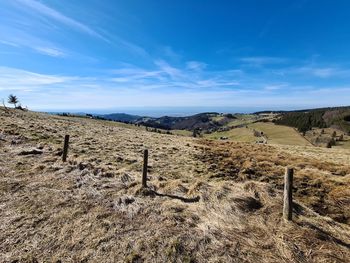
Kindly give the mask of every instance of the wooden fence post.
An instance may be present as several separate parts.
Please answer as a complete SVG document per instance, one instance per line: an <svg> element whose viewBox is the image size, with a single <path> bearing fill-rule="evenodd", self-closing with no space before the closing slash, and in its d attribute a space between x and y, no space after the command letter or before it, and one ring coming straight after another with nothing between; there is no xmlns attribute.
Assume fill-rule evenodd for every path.
<svg viewBox="0 0 350 263"><path fill-rule="evenodd" d="M286 220L291 221L292 219L293 200L292 197L293 177L293 168L286 168L285 174L284 177L284 199L283 214L283 218Z"/></svg>
<svg viewBox="0 0 350 263"><path fill-rule="evenodd" d="M69 141L69 135L65 135L64 144L62 159L63 162L65 162L67 158L68 151Z"/></svg>
<svg viewBox="0 0 350 263"><path fill-rule="evenodd" d="M147 175L148 159L148 150L146 149L145 148L144 153L143 166L142 183L142 187L146 188L147 186Z"/></svg>

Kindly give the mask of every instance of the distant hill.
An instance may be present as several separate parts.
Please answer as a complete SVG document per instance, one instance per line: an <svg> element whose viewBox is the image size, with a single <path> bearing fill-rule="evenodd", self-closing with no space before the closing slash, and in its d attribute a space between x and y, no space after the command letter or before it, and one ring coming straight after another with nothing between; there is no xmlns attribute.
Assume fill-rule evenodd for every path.
<svg viewBox="0 0 350 263"><path fill-rule="evenodd" d="M124 113L111 113L113 114L96 115L97 116L101 117L105 119L110 120L124 122L131 122L131 123L136 121L137 120L143 118L140 116L136 115L132 115Z"/></svg>
<svg viewBox="0 0 350 263"><path fill-rule="evenodd" d="M220 126L220 123L213 121L212 118L219 115L219 113L202 113L190 116L182 117L175 117L165 116L158 118L143 118L137 121L137 123L147 126L158 128L167 129L171 130L172 129L186 130L203 129L208 129Z"/></svg>
<svg viewBox="0 0 350 263"><path fill-rule="evenodd" d="M173 117L169 116L157 117L144 117L135 115L131 115L123 113L117 113L102 115L95 115L93 116L109 120L132 123L155 128L170 130L187 130L192 131L196 129L200 129L205 130L215 129L224 125L236 117L231 114L222 114L215 112L207 112L190 116L182 117Z"/></svg>

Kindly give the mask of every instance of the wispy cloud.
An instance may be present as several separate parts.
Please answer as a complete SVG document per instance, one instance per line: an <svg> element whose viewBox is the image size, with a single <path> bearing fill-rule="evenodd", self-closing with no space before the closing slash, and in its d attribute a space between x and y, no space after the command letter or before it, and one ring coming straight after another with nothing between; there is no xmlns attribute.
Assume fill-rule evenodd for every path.
<svg viewBox="0 0 350 263"><path fill-rule="evenodd" d="M336 67L320 67L306 66L298 69L298 71L303 73L310 74L314 75L314 76L322 78L326 78L338 76L338 77L343 76L349 75L350 71L349 69L345 69Z"/></svg>
<svg viewBox="0 0 350 263"><path fill-rule="evenodd" d="M199 71L205 69L207 65L207 64L202 62L196 61L188 61L186 64L187 68L191 70Z"/></svg>
<svg viewBox="0 0 350 263"><path fill-rule="evenodd" d="M65 77L53 75L40 74L24 70L6 67L0 67L0 90L21 90L30 89L30 90L39 88L43 86L48 86L56 84L68 82L66 81L74 79L70 77Z"/></svg>
<svg viewBox="0 0 350 263"><path fill-rule="evenodd" d="M124 82L134 80L140 80L151 79L160 80L164 79L162 70L148 70L133 66L134 65L126 65L128 66L122 68L116 69L110 71L111 73L116 75L117 77L113 78L114 81L120 82Z"/></svg>
<svg viewBox="0 0 350 263"><path fill-rule="evenodd" d="M288 62L288 59L279 57L272 57L259 56L255 57L245 57L240 59L241 62L254 66L259 66L271 64L280 64Z"/></svg>
<svg viewBox="0 0 350 263"><path fill-rule="evenodd" d="M170 46L162 46L157 49L160 51L160 54L158 54L162 57L166 57L164 58L169 59L172 61L177 61L177 62L181 60L182 59L182 55L177 52Z"/></svg>
<svg viewBox="0 0 350 263"><path fill-rule="evenodd" d="M16 28L9 28L2 25L0 27L0 44L9 46L11 47L28 49L40 54L58 58L67 57L67 51L59 47L48 40L44 40L40 38Z"/></svg>
<svg viewBox="0 0 350 263"><path fill-rule="evenodd" d="M160 68L160 70L163 72L167 74L173 79L175 79L182 76L182 71L172 66L165 61L163 60L157 60L153 62Z"/></svg>
<svg viewBox="0 0 350 263"><path fill-rule="evenodd" d="M274 71L276 75L287 76L302 76L312 78L322 78L320 79L337 78L335 79L349 78L350 74L350 68L337 65L326 65L322 64L310 63L311 64L306 64L298 66L293 66L279 69Z"/></svg>
<svg viewBox="0 0 350 263"><path fill-rule="evenodd" d="M290 83L280 83L270 84L262 83L262 80L247 82L250 78L234 80L231 73L227 71L213 73L204 70L199 74L188 69L185 63L182 68L172 66L164 61L153 70L142 69L131 65L107 72L106 75L93 77L53 75L33 72L16 68L0 67L0 98L5 98L8 94L13 92L19 96L24 105L38 109L86 109L88 104L91 109L136 106L210 106L214 105L245 107L279 107L283 108L290 107L307 107L346 104L350 97L350 86L335 86L313 87L297 86ZM323 94L317 97L317 101L314 94ZM288 86L287 92L283 88ZM176 74L171 73L176 69Z"/></svg>
<svg viewBox="0 0 350 263"><path fill-rule="evenodd" d="M54 57L64 57L67 55L64 52L56 48L42 47L34 47L35 50L40 53L46 55Z"/></svg>
<svg viewBox="0 0 350 263"><path fill-rule="evenodd" d="M73 14L78 14L77 10L72 9L70 15L44 2L33 0L14 0L7 3L0 3L0 15L1 19L0 30L0 43L9 46L21 48L24 53L27 48L40 54L58 58L73 58L73 55L79 55L82 50L89 53L80 56L91 57L90 50L86 51L85 49L75 50L74 49L86 44L80 38L84 36L90 36L103 42L96 42L96 44L108 43L109 52L113 53L117 50L127 51L127 56L147 61L151 64L154 59L143 46L128 40L106 26L101 26L106 22L103 17L96 15L100 13L89 10L89 17L97 18L98 24L92 26L85 22L81 16L78 17ZM76 32L81 33L82 36L77 35Z"/></svg>
<svg viewBox="0 0 350 263"><path fill-rule="evenodd" d="M14 47L19 47L20 45L16 43L10 41L4 40L0 40L0 43L6 45Z"/></svg>
<svg viewBox="0 0 350 263"><path fill-rule="evenodd" d="M40 2L32 0L15 0L24 6L40 14L72 28L79 31L104 40L109 41L94 30L92 29L88 26L74 19L67 16L48 6Z"/></svg>
<svg viewBox="0 0 350 263"><path fill-rule="evenodd" d="M316 69L311 69L311 72L316 76L323 78L325 78L336 75L340 73L337 69L331 68L314 68Z"/></svg>
<svg viewBox="0 0 350 263"><path fill-rule="evenodd" d="M213 89L227 87L236 87L240 83L235 80L231 71L213 72L205 70L206 64L201 62L193 61L187 62L181 67L176 67L164 60L154 60L155 68L148 70L129 65L127 67L114 70L110 72L117 75L111 79L116 82L142 87L142 89L153 89L157 88L162 89L201 89L206 88Z"/></svg>
<svg viewBox="0 0 350 263"><path fill-rule="evenodd" d="M279 89L284 88L290 86L286 83L282 83L284 84L278 84L268 85L264 87L264 90L270 91L281 90Z"/></svg>

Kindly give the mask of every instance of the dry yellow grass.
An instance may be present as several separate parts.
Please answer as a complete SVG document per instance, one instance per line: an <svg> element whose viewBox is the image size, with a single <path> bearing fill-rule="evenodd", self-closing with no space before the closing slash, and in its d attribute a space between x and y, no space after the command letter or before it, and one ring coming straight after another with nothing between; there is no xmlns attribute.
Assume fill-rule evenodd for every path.
<svg viewBox="0 0 350 263"><path fill-rule="evenodd" d="M319 152L309 156L307 147L303 148L304 155L298 150L274 146L200 140L181 136L159 134L120 126L114 123L85 119L61 117L28 112L12 111L7 113L0 107L0 262L350 262L349 192L350 168L341 161L325 160ZM293 223L286 223L281 219L282 203L282 178L284 167L293 164L296 169L296 200ZM142 151L145 147L150 150L149 171L149 187L165 197L140 190ZM63 136L68 133L72 136L67 164L60 161ZM183 202L190 199L199 195L199 201ZM36 148L38 154L27 154Z"/></svg>

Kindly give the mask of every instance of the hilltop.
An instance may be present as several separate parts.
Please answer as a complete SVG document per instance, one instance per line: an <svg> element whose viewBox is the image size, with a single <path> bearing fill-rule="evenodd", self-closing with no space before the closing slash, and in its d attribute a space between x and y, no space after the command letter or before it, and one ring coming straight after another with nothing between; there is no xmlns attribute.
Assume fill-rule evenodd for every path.
<svg viewBox="0 0 350 263"><path fill-rule="evenodd" d="M348 262L350 258L350 165L349 150L318 148L306 144L301 146L265 145L228 141L220 141L148 132L145 127L94 119L52 115L14 110L5 110L0 107L0 252L1 262L237 262ZM295 167L294 195L295 199L293 222L285 222L282 218L283 173L286 166ZM141 189L142 153L145 148L149 149L149 185L158 195L146 193ZM67 163L61 161L63 137L67 133L71 137Z"/></svg>

